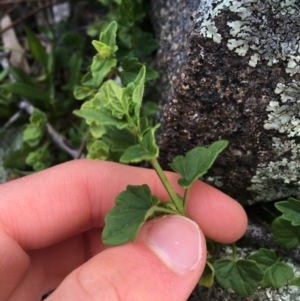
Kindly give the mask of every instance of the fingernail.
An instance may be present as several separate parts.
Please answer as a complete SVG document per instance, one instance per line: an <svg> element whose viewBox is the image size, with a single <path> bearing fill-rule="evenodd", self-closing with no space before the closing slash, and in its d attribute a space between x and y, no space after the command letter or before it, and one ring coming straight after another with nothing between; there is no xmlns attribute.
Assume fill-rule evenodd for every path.
<svg viewBox="0 0 300 301"><path fill-rule="evenodd" d="M183 274L196 268L202 256L201 238L198 226L196 223L189 219L181 216L170 215L154 220L152 225L148 230L146 236L147 244L154 253L171 269L178 273Z"/></svg>

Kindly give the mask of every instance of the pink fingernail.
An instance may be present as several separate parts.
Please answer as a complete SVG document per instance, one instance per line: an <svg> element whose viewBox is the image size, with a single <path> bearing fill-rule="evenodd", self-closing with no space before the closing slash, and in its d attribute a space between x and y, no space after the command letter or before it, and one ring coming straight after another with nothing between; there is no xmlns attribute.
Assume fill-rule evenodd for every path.
<svg viewBox="0 0 300 301"><path fill-rule="evenodd" d="M168 267L177 272L182 274L196 268L202 256L201 237L198 225L190 219L181 216L170 215L158 218L148 230L146 240L149 247Z"/></svg>

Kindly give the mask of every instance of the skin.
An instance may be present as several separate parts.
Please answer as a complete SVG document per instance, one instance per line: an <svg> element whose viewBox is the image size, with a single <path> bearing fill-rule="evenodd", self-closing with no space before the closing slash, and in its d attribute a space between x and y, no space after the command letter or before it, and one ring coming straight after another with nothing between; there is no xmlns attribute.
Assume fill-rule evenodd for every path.
<svg viewBox="0 0 300 301"><path fill-rule="evenodd" d="M205 266L205 256L202 257L196 268L183 274L177 273L168 267L152 252L143 239L148 223L142 229L135 243L129 243L118 247L106 248L100 240L101 229L104 225L104 217L114 205L115 196L125 189L127 185L138 185L147 183L155 195L162 199L168 199L168 195L154 171L140 168L127 166L109 162L84 160L76 160L53 167L41 172L0 185L0 301L39 300L44 293L57 288L47 300L51 301L58 300L70 301L111 300L186 300L197 282ZM188 214L195 221L206 236L223 243L229 243L237 240L244 234L247 224L247 217L242 207L227 195L198 180L191 189L187 207ZM177 193L183 192L177 183L178 175L168 172L167 176ZM202 247L205 252L204 237L202 233Z"/></svg>

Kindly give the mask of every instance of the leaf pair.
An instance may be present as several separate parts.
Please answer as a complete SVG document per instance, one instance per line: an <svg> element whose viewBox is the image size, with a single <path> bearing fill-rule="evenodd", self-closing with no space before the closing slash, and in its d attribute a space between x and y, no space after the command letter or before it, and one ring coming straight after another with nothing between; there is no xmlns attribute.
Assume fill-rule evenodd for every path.
<svg viewBox="0 0 300 301"><path fill-rule="evenodd" d="M294 278L294 273L292 268L287 264L280 262L274 251L262 248L259 251L252 255L246 260L237 260L237 261L226 259L217 260L214 264L216 279L224 289L232 288L237 293L242 296L249 296L255 293L258 287L259 286L279 288L285 285Z"/></svg>

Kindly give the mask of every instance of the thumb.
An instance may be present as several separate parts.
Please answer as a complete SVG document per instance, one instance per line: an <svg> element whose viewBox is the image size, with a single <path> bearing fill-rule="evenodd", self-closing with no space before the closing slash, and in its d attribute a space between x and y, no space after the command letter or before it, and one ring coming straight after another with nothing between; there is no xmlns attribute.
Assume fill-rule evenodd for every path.
<svg viewBox="0 0 300 301"><path fill-rule="evenodd" d="M206 258L206 249L204 236L195 222L180 216L169 215L147 222L141 230L135 243L129 243L120 246L109 248L94 257L71 273L48 299L52 301L58 300L71 301L83 300L120 301L144 301L157 300L183 301L187 300L204 269Z"/></svg>

